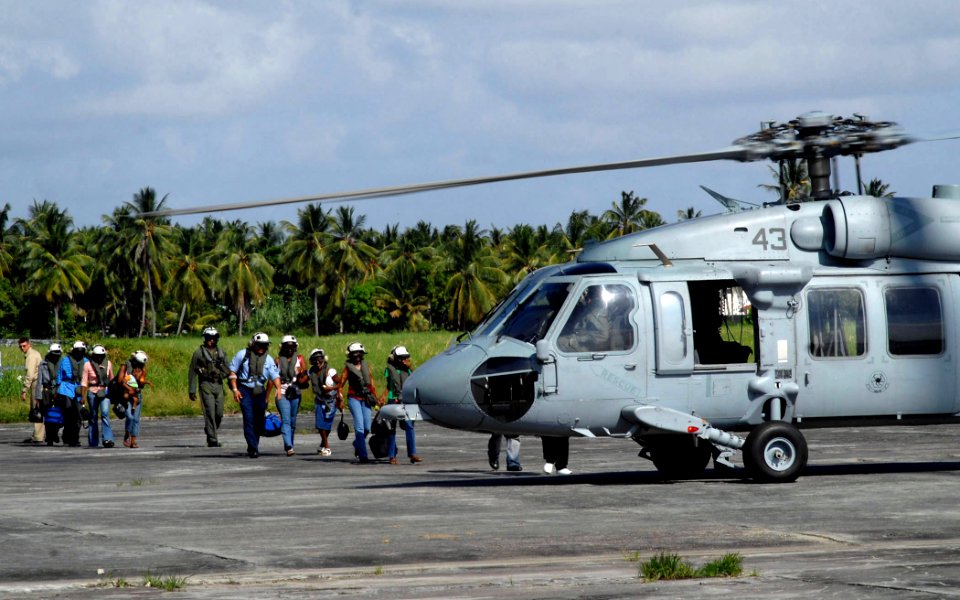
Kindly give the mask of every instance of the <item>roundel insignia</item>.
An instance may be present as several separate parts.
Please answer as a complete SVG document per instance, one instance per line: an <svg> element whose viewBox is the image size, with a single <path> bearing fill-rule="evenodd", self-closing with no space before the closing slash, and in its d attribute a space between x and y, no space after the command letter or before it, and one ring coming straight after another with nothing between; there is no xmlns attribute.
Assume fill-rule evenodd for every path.
<svg viewBox="0 0 960 600"><path fill-rule="evenodd" d="M886 375L881 371L877 371L870 374L867 384L867 388L874 393L880 393L886 390L889 386L889 381Z"/></svg>

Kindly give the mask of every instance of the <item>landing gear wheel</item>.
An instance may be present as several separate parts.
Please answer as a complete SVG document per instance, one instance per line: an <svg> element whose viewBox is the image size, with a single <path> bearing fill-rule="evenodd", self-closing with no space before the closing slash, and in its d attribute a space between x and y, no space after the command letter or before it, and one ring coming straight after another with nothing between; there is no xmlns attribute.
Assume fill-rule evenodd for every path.
<svg viewBox="0 0 960 600"><path fill-rule="evenodd" d="M808 451L805 439L798 429L789 423L778 421L772 421L761 424L750 433L743 449L743 460L747 473L754 481L766 483L787 483L795 481L807 463Z"/></svg>
<svg viewBox="0 0 960 600"><path fill-rule="evenodd" d="M691 436L678 436L674 437L668 437L652 446L650 450L651 458L662 478L670 480L687 479L702 476L711 458L711 444L704 441L699 441Z"/></svg>

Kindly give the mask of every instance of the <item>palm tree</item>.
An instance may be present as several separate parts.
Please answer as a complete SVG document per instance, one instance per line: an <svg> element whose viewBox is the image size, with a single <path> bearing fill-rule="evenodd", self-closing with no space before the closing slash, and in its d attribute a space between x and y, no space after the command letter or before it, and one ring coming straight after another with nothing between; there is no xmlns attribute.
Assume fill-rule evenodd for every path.
<svg viewBox="0 0 960 600"><path fill-rule="evenodd" d="M144 287L141 322L138 337L142 337L147 318L147 306L148 300L151 316L151 335L156 336L157 325L156 310L154 300L154 287L161 291L168 259L176 252L173 240L174 233L168 218L143 215L164 209L167 194L157 202L156 193L152 188L146 187L133 196L133 200L125 203L129 220L129 227L122 225L121 229L128 229L133 236L126 238L128 244L132 244L130 256L138 267L140 280Z"/></svg>
<svg viewBox="0 0 960 600"><path fill-rule="evenodd" d="M0 280L9 271L13 260L10 252L8 236L8 227L10 204L6 203L0 211Z"/></svg>
<svg viewBox="0 0 960 600"><path fill-rule="evenodd" d="M422 278L414 264L403 260L398 260L383 275L375 289L375 299L379 307L387 311L391 318L402 320L407 330L412 331L422 331L429 327L428 320L426 316L430 308L429 300L421 291Z"/></svg>
<svg viewBox="0 0 960 600"><path fill-rule="evenodd" d="M451 300L449 308L449 318L461 329L469 328L477 323L496 302L500 289L507 283L508 277L499 267L499 262L486 242L485 232L479 229L475 221L471 220L466 223L461 235L448 245L449 251L448 258L452 266L452 273L445 290L447 295Z"/></svg>
<svg viewBox="0 0 960 600"><path fill-rule="evenodd" d="M298 220L296 225L286 221L282 224L290 236L284 247L282 257L290 274L304 286L312 288L314 304L314 335L319 337L319 299L320 289L323 284L326 264L325 248L331 238L328 232L330 228L329 211L324 212L320 204L311 204L298 210Z"/></svg>
<svg viewBox="0 0 960 600"><path fill-rule="evenodd" d="M92 266L92 259L79 249L74 233L70 229L73 221L66 211L58 208L55 204L45 200L41 203L35 201L29 210L29 220L17 222L24 232L23 240L25 255L25 266L29 273L26 284L54 306L54 339L60 339L59 322L59 310L63 300L72 300L75 295L83 292L91 282L88 271Z"/></svg>
<svg viewBox="0 0 960 600"><path fill-rule="evenodd" d="M773 192L779 197L781 196L781 187L785 190L784 199L787 203L801 202L810 197L811 189L811 182L807 170L806 160L801 159L787 159L782 161L780 170L775 169L771 166L768 167L777 184L761 184L757 187Z"/></svg>
<svg viewBox="0 0 960 600"><path fill-rule="evenodd" d="M607 238L618 237L644 229L642 221L645 211L644 207L648 199L635 197L633 191L627 192L623 191L620 203L612 202L612 208L604 213L603 219L611 225L612 229Z"/></svg>
<svg viewBox="0 0 960 600"><path fill-rule="evenodd" d="M352 281L365 281L372 274L376 250L361 239L363 234L363 225L367 217L363 215L354 218L354 206L339 206L331 219L330 242L325 254L329 259L326 271L328 278L328 288L331 293L331 309L339 312L345 305ZM340 332L343 333L343 319L340 317Z"/></svg>
<svg viewBox="0 0 960 600"><path fill-rule="evenodd" d="M183 325L187 312L188 307L198 305L206 299L208 290L215 274L215 269L212 264L206 261L202 253L202 243L201 234L195 229L176 228L179 252L170 261L171 270L168 291L173 298L181 303L181 307L176 334L180 335L183 331Z"/></svg>
<svg viewBox="0 0 960 600"><path fill-rule="evenodd" d="M889 190L891 184L884 183L880 178L873 178L867 185L864 190L865 195L881 198L891 198L895 196L895 192Z"/></svg>
<svg viewBox="0 0 960 600"><path fill-rule="evenodd" d="M513 283L517 283L530 273L550 263L551 259L546 246L546 240L538 237L537 233L530 225L521 224L512 228L507 235L503 237L503 242L501 254L504 258L503 270L511 276Z"/></svg>
<svg viewBox="0 0 960 600"><path fill-rule="evenodd" d="M257 242L252 227L241 221L235 221L227 225L211 255L212 261L220 266L216 270L215 280L218 288L231 303L236 310L238 321L238 334L243 336L243 325L253 307L262 304L266 299L273 286L274 269L264 257L256 251Z"/></svg>
<svg viewBox="0 0 960 600"><path fill-rule="evenodd" d="M685 209L677 209L677 215L678 221L690 220L693 219L698 218L702 215L702 211L698 210L691 206Z"/></svg>

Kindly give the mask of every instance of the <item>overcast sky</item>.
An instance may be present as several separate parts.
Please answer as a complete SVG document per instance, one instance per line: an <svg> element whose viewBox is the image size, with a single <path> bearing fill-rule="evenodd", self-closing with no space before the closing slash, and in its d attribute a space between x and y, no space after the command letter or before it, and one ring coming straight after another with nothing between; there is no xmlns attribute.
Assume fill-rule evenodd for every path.
<svg viewBox="0 0 960 600"><path fill-rule="evenodd" d="M897 121L914 134L960 130L960 1L742 1L529 0L209 1L0 1L0 203L10 202L14 217L25 217L33 200L51 200L68 209L78 225L93 225L143 187L152 187L174 207L301 196L353 189L720 149L768 120L785 121L811 110ZM722 210L697 184L749 202L773 199L756 184L772 182L765 163L708 163L510 183L355 203L371 227L428 220L438 226L476 219L482 227L564 222L572 210L605 211L624 189L649 199L648 206L672 223L678 210L692 205L708 215ZM960 141L914 145L864 159L864 176L882 178L900 195L927 196L935 183L960 183ZM296 220L296 206L218 214L250 221ZM855 188L850 164L840 172L844 188ZM194 224L201 217L180 217L181 223Z"/></svg>

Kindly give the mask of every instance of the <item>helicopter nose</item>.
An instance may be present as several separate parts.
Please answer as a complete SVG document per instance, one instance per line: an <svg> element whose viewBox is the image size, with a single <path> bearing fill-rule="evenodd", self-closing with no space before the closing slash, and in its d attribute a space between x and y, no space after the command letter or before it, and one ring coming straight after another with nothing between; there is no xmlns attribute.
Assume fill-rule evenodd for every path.
<svg viewBox="0 0 960 600"><path fill-rule="evenodd" d="M461 344L434 357L418 367L403 385L403 402L407 404L418 404L422 412L439 424L451 427L471 429L478 426L484 417L472 397L470 386L470 375L486 358L486 352L479 347L471 344Z"/></svg>

